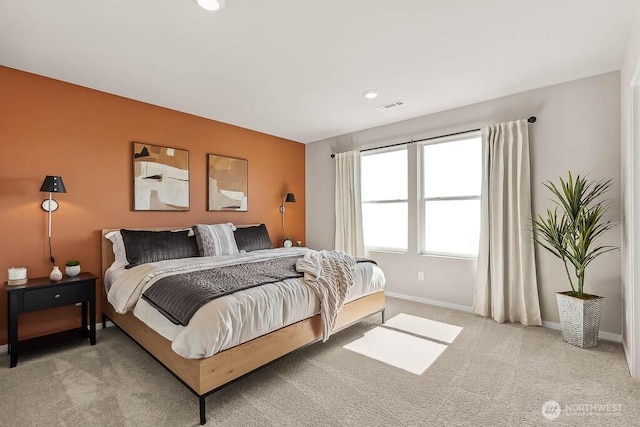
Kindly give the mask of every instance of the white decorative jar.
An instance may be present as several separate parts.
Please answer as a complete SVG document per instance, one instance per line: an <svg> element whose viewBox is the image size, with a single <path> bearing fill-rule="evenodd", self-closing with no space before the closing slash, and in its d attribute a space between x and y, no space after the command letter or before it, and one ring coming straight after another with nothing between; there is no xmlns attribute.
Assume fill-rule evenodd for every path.
<svg viewBox="0 0 640 427"><path fill-rule="evenodd" d="M58 266L54 266L49 276L51 281L58 281L62 280L63 276L62 272L60 271Z"/></svg>
<svg viewBox="0 0 640 427"><path fill-rule="evenodd" d="M27 283L28 279L27 278L27 267L12 267L8 269L8 280L7 285L18 285Z"/></svg>
<svg viewBox="0 0 640 427"><path fill-rule="evenodd" d="M74 266L67 266L65 267L65 271L66 275L70 277L74 277L80 274L81 270L81 269L80 265L76 265Z"/></svg>

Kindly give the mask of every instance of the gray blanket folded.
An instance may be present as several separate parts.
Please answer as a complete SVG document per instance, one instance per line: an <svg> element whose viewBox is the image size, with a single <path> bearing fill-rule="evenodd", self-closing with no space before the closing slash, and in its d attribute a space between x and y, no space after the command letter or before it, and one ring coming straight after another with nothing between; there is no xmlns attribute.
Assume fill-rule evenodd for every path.
<svg viewBox="0 0 640 427"><path fill-rule="evenodd" d="M175 324L187 325L198 309L213 299L239 291L266 284L304 276L295 270L296 261L302 256L295 256L264 261L260 261L177 274L160 279L143 293L142 298L158 310Z"/></svg>

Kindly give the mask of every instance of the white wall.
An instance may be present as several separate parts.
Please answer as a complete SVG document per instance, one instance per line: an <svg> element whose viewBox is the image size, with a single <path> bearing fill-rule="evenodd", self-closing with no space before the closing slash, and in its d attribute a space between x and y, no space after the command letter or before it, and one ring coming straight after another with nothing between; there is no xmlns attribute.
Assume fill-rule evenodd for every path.
<svg viewBox="0 0 640 427"><path fill-rule="evenodd" d="M640 251L638 247L640 239L636 231L640 230L640 182L640 131L640 78L638 74L640 63L640 7L638 5L621 72L621 94L622 108L621 112L622 146L622 196L624 225L622 239L623 303L623 326L622 339L631 373L636 378L640 378L640 293L635 286L635 278L639 277L638 267L640 263ZM634 100L632 85L639 85L635 87L636 99ZM636 130L635 136L633 130L634 125Z"/></svg>
<svg viewBox="0 0 640 427"><path fill-rule="evenodd" d="M307 242L310 247L329 249L334 247L334 163L330 153L378 146L476 128L491 123L537 116L538 122L530 126L531 148L533 209L538 212L552 206L548 192L542 183L565 175L568 170L595 178L612 178L614 183L609 195L612 205L610 216L617 219L621 217L620 184L620 76L617 71L421 117L308 144L306 149L307 199ZM475 261L469 260L417 255L417 222L414 215L410 215L409 230L409 254L372 253L368 255L377 260L387 275L387 291L468 307L472 305L475 270ZM586 278L587 292L605 296L601 331L621 335L621 260L619 251L604 256L594 262ZM554 293L568 288L562 263L545 252L538 251L538 271L542 316L545 321L559 322ZM620 245L620 229L606 236L606 243ZM417 281L417 271L425 271L426 282ZM410 212L415 212L415 201L409 206ZM415 186L415 179L408 184Z"/></svg>

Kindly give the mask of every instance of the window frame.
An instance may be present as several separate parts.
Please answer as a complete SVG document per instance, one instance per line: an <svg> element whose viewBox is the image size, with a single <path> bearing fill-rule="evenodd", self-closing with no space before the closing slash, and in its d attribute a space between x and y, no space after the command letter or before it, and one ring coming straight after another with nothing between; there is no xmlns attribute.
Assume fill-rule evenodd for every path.
<svg viewBox="0 0 640 427"><path fill-rule="evenodd" d="M480 129L460 134L443 137L419 143L417 156L418 182L418 186L416 194L417 198L418 218L417 230L418 238L418 255L448 258L455 258L473 260L478 259L478 254L467 254L436 251L430 251L426 250L426 241L425 230L426 226L425 207L426 202L441 201L474 200L480 200L482 195L472 196L455 196L425 197L424 178L424 147L432 145L449 143L457 141L478 138L482 139Z"/></svg>
<svg viewBox="0 0 640 427"><path fill-rule="evenodd" d="M406 203L407 209L407 215L406 219L407 223L406 248L401 248L378 246L367 246L365 242L365 251L374 252L384 252L402 254L407 254L409 251L409 229L409 209L410 191L408 183L409 177L409 162L410 160L408 147L406 146L397 146L368 150L364 152L360 152L361 160L361 164L360 168L362 169L362 161L363 157L374 155L394 152L399 151L405 151L407 159L406 163L407 173L406 179L407 187L407 199L390 199L366 201L360 200L362 210L364 211L364 205L369 204L381 204L402 203ZM363 240L365 240L365 236L364 227L363 228ZM362 173L360 178L362 181Z"/></svg>

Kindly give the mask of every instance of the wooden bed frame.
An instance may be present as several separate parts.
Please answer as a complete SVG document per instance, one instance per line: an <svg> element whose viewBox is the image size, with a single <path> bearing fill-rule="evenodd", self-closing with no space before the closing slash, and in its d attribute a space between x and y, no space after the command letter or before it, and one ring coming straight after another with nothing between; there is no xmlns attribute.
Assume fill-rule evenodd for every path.
<svg viewBox="0 0 640 427"><path fill-rule="evenodd" d="M171 347L171 342L160 335L130 313L118 314L107 300L103 285L101 296L101 304L103 327L108 319L121 329L172 373L199 398L201 425L206 423L206 397L226 385L258 368L263 366L295 350L322 339L320 314L295 323L203 359L187 359L174 352ZM384 324L385 297L383 290L346 303L339 314L335 327L336 331L347 327L373 314L381 313ZM106 270L115 261L111 243L105 236L108 232L120 229L104 229L101 234L102 248L102 279ZM183 228L184 227L144 228L157 231Z"/></svg>

